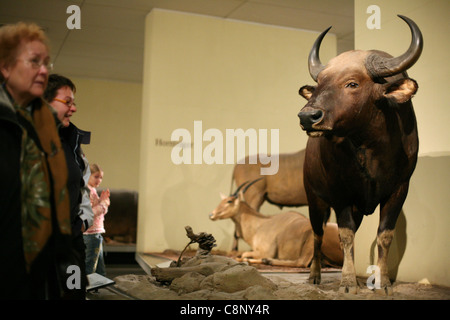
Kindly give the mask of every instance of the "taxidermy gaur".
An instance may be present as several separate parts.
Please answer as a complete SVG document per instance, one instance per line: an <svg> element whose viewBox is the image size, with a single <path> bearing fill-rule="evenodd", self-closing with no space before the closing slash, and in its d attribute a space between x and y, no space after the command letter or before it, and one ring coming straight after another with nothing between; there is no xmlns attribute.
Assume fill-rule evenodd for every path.
<svg viewBox="0 0 450 320"><path fill-rule="evenodd" d="M418 88L416 81L407 77L406 71L418 60L423 48L422 35L417 25L409 18L399 15L408 25L413 36L409 49L403 54L395 58L384 52L374 50L366 51L356 50L345 52L330 60L326 66L322 65L318 54L321 42L330 27L317 38L309 55L308 62L310 75L317 82L317 86L303 86L299 92L308 101L299 114L301 128L309 135L306 150L304 169L304 183L309 205L310 218L315 236L315 250L310 275L310 282L320 283L320 250L323 233L323 226L330 214L330 206L335 211L339 228L340 239L344 252L344 261L340 291L357 293L357 284L353 258L354 237L364 215L371 215L380 204L380 219L377 234L378 260L381 276L381 291L392 295L392 290L387 267L387 258L397 219L407 195L410 178L416 166L418 149L418 137L416 120L411 100Z"/></svg>

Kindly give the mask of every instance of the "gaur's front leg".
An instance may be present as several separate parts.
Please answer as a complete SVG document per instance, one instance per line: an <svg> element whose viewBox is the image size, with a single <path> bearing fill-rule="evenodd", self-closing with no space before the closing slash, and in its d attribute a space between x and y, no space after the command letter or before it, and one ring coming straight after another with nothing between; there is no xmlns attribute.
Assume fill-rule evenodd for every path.
<svg viewBox="0 0 450 320"><path fill-rule="evenodd" d="M342 276L339 291L345 293L351 293L356 294L358 291L358 286L356 278L356 272L354 264L354 240L355 234L361 223L363 215L350 206L340 210L335 209L337 217L339 230L340 243L344 253L344 261L342 269Z"/></svg>
<svg viewBox="0 0 450 320"><path fill-rule="evenodd" d="M399 187L389 198L386 202L382 203L380 207L380 222L377 234L378 260L377 264L380 270L380 289L376 288L376 292L381 294L392 295L393 291L388 272L387 259L389 250L394 234L395 225L407 195L409 186L409 182L406 182Z"/></svg>
<svg viewBox="0 0 450 320"><path fill-rule="evenodd" d="M321 280L321 248L323 236L320 236L316 234L314 234L314 252L312 262L310 268L309 282L312 284L320 284Z"/></svg>
<svg viewBox="0 0 450 320"><path fill-rule="evenodd" d="M315 195L315 193L308 189L307 189L309 208L309 213L311 225L314 233L314 250L312 262L310 267L310 271L309 282L312 284L320 284L321 280L321 248L324 231L323 228L325 221L329 216L330 212L330 208L328 204Z"/></svg>
<svg viewBox="0 0 450 320"><path fill-rule="evenodd" d="M354 266L354 254L353 256L354 248L354 239L355 233L353 230L346 228L339 228L339 234L341 243L344 253L344 261L342 269L342 276L339 291L343 293L350 293L357 294L358 290L355 267Z"/></svg>
<svg viewBox="0 0 450 320"><path fill-rule="evenodd" d="M380 288L375 288L376 293L389 295L393 294L392 286L389 277L388 272L387 259L390 245L392 241L394 233L394 230L385 230L377 235L378 258L378 262L377 264L379 268L380 272Z"/></svg>

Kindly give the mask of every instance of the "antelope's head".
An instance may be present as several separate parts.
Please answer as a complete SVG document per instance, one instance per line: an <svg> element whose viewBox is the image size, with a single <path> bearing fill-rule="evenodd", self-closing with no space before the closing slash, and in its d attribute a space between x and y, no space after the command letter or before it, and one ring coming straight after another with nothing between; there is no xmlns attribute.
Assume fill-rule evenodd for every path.
<svg viewBox="0 0 450 320"><path fill-rule="evenodd" d="M259 178L249 183L248 181L240 185L235 192L228 196L221 194L221 201L217 207L209 214L210 219L214 221L217 220L231 218L239 214L240 204L245 201L244 194L252 184L262 179L263 178Z"/></svg>

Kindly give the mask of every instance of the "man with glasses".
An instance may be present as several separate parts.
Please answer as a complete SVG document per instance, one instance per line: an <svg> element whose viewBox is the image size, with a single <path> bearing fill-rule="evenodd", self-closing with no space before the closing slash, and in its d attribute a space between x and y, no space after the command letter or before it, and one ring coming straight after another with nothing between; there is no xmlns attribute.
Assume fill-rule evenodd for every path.
<svg viewBox="0 0 450 320"><path fill-rule="evenodd" d="M76 87L70 79L60 75L54 74L49 76L48 85L43 97L57 112L57 118L62 122L59 131L61 141L66 157L69 175L67 184L69 193L73 245L78 254L79 265L81 273L81 289L72 289L67 296L67 298L80 299L84 299L86 287L85 256L85 247L83 239L82 231L87 230L93 221L93 212L90 205L89 194L89 190L87 190L87 179L89 179L90 173L88 162L81 148L81 144L89 144L90 140L90 133L79 129L71 122L71 117L77 110L74 95L76 91Z"/></svg>

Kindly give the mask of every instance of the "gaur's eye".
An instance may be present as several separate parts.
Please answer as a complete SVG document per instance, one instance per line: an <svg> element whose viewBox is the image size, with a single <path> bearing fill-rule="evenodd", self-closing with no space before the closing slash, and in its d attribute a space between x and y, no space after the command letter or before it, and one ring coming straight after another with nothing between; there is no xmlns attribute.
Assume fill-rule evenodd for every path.
<svg viewBox="0 0 450 320"><path fill-rule="evenodd" d="M359 85L355 82L350 82L346 84L345 87L346 88L354 88L352 89L358 88Z"/></svg>

